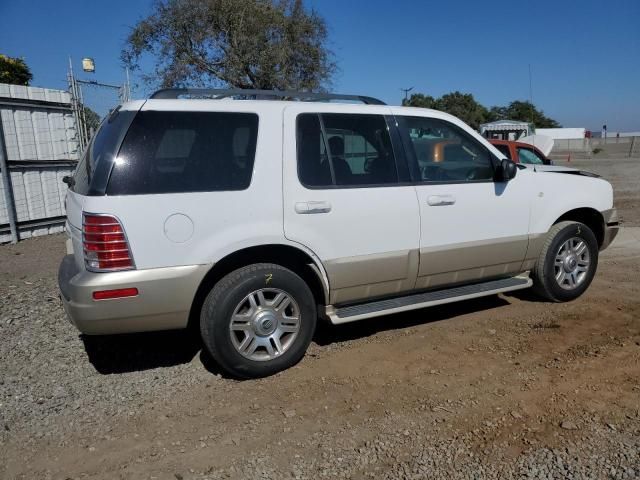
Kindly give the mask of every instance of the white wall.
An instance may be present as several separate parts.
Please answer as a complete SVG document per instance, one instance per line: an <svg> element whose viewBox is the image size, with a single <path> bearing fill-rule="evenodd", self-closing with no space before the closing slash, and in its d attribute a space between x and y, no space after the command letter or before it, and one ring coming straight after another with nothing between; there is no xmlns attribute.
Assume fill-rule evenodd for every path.
<svg viewBox="0 0 640 480"><path fill-rule="evenodd" d="M65 210L64 200L67 189L61 178L73 173L79 153L75 121L71 108L71 99L68 92L34 87L0 84L0 120L4 134L3 139L9 165L10 180L12 184L13 201L18 222L29 222L18 226L20 239L63 231ZM11 241L7 204L8 200L2 182L0 182L0 244Z"/></svg>
<svg viewBox="0 0 640 480"><path fill-rule="evenodd" d="M0 97L17 100L21 99L41 101L41 105L24 105L20 106L7 103L0 106L0 119L2 123L7 156L9 161L30 161L35 160L44 161L77 160L79 156L79 148L74 117L71 108L71 99L69 93L64 91L15 85L0 84ZM57 104L66 104L67 109L60 109L53 105L48 108L46 102L51 102Z"/></svg>
<svg viewBox="0 0 640 480"><path fill-rule="evenodd" d="M540 135L544 135L550 137L555 140L562 139L585 139L585 128L536 128L536 134Z"/></svg>

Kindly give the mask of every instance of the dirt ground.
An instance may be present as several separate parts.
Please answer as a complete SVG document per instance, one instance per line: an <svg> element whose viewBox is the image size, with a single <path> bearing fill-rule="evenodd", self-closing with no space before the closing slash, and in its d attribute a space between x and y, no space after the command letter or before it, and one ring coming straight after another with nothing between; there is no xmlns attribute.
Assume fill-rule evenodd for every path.
<svg viewBox="0 0 640 480"><path fill-rule="evenodd" d="M82 337L67 323L56 292L56 269L64 250L64 236L50 236L0 248L0 479L127 479L310 478L640 478L640 227L640 161L600 160L573 161L571 165L597 172L613 181L625 227L612 247L601 254L599 272L585 296L566 305L540 302L524 291L339 326L322 326L305 358L295 367L270 378L240 382L221 376L212 360L202 353L198 340L181 331L113 337Z"/></svg>

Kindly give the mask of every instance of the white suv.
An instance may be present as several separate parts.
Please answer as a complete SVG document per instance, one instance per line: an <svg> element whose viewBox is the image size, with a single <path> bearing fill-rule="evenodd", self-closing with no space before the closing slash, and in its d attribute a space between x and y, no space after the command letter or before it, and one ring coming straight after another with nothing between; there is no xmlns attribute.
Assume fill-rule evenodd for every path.
<svg viewBox="0 0 640 480"><path fill-rule="evenodd" d="M58 274L65 311L80 331L91 335L183 328L198 325L206 348L225 371L242 378L270 375L299 362L310 342L319 316L335 324L530 287L552 302L576 299L587 289L596 271L599 251L609 245L618 230L611 185L594 175L570 169L547 171L519 168L459 119L434 110L388 106L372 98L289 92L173 89L157 92L149 100L126 103L113 112L101 125L72 178L67 178L68 251Z"/></svg>

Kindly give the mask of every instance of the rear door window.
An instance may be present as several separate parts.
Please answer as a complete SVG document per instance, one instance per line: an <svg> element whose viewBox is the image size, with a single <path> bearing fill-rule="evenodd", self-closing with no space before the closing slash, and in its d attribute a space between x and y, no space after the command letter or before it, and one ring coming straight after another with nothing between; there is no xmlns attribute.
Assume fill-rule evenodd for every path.
<svg viewBox="0 0 640 480"><path fill-rule="evenodd" d="M391 139L385 118L381 115L324 113L322 114L309 113L299 115L297 121L297 154L299 179L303 185L312 188L353 187L376 186L395 184L399 182L397 167Z"/></svg>
<svg viewBox="0 0 640 480"><path fill-rule="evenodd" d="M144 111L137 114L125 138L113 168L107 191L108 195L121 195L240 190L248 188L251 180L256 148L258 125L258 115L249 113L207 112L174 112Z"/></svg>

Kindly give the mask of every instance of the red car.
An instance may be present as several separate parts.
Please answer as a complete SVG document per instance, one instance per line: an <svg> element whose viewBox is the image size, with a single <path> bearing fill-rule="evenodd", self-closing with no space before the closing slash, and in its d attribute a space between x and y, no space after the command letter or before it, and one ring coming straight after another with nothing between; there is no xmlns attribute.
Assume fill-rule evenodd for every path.
<svg viewBox="0 0 640 480"><path fill-rule="evenodd" d="M489 139L487 140L508 158L517 163L528 164L551 165L552 163L541 151L532 145L522 142L493 139Z"/></svg>

